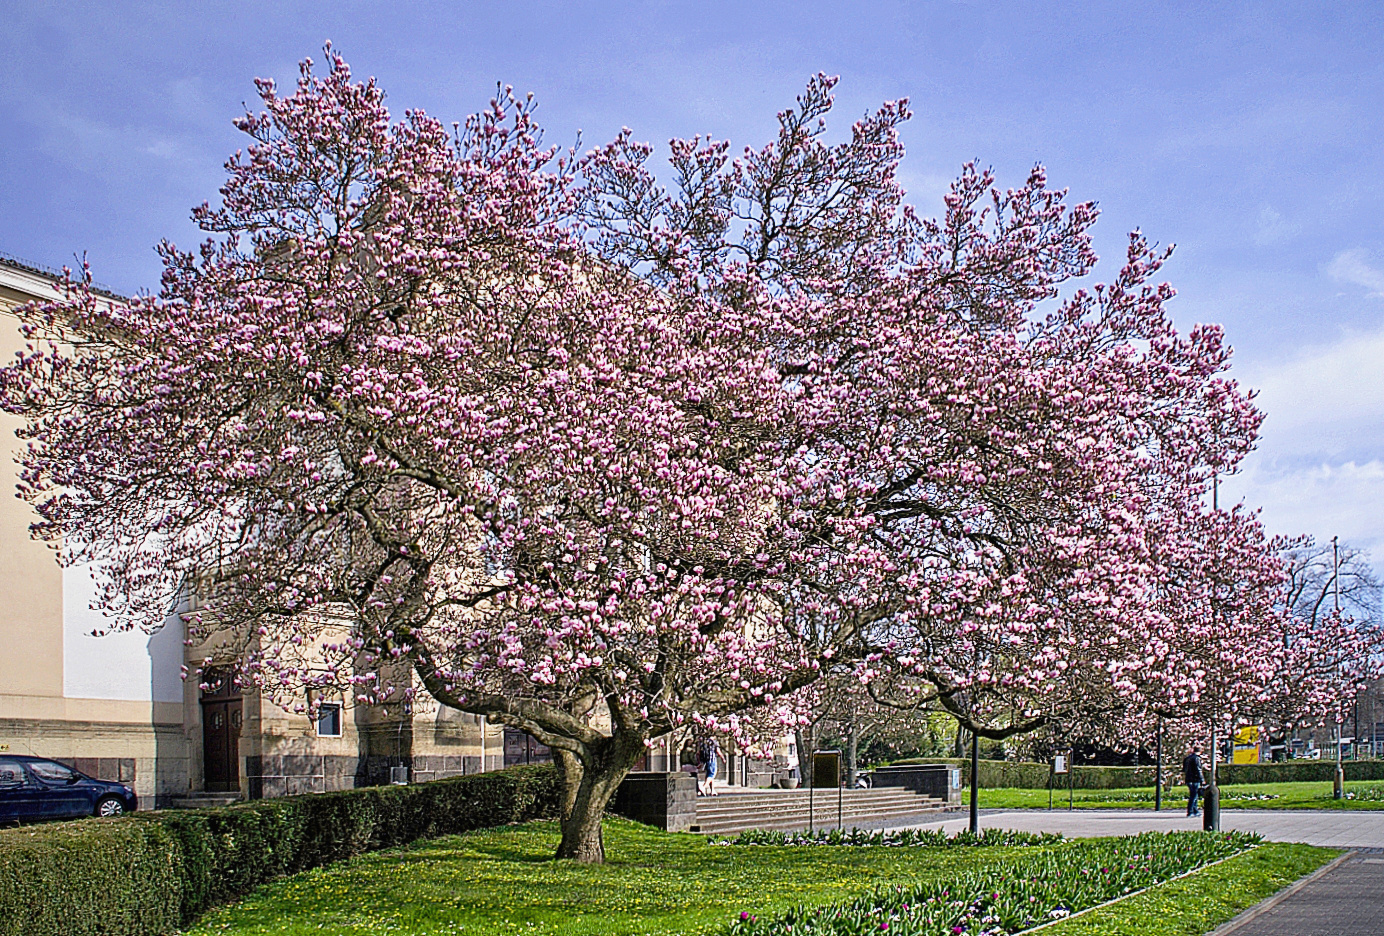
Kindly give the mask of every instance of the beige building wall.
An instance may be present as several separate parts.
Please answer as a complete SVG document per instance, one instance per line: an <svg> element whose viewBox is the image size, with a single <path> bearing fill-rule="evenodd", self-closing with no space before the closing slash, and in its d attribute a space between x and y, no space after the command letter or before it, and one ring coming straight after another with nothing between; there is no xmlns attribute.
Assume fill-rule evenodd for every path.
<svg viewBox="0 0 1384 936"><path fill-rule="evenodd" d="M0 749L62 760L95 777L133 783L143 808L189 788L189 765L180 688L173 685L181 660L180 635L123 634L99 639L85 635L95 623L85 601L91 584L80 570L61 570L52 550L31 538L28 527L37 517L29 505L15 496L18 471L15 458L25 444L14 435L23 420L0 412L0 662ZM0 359L8 364L25 345L18 320L10 310L32 300L54 297L50 275L0 258Z"/></svg>

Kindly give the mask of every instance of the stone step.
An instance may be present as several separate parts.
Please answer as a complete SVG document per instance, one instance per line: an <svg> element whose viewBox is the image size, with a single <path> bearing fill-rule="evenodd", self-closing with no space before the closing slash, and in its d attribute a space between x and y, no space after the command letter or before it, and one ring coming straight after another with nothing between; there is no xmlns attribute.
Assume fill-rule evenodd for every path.
<svg viewBox="0 0 1384 936"><path fill-rule="evenodd" d="M169 802L169 808L178 809L192 809L224 807L242 801L242 795L238 792L195 792L171 796Z"/></svg>
<svg viewBox="0 0 1384 936"><path fill-rule="evenodd" d="M798 831L810 828L825 829L839 828L879 828L894 825L908 825L935 820L955 812L955 807L940 806L919 810L907 810L886 813L844 814L838 817L835 811L817 813L810 824L805 813L797 817L744 817L703 823L699 822L687 831L704 834L732 835L751 829L769 831Z"/></svg>
<svg viewBox="0 0 1384 936"><path fill-rule="evenodd" d="M812 827L826 828L862 826L871 827L922 820L952 810L944 801L896 788L879 790L839 791L829 789L813 791L810 814L808 790L749 793L728 793L714 797L702 797L697 800L697 822L691 831L714 834L726 834L752 829L795 831Z"/></svg>
<svg viewBox="0 0 1384 936"><path fill-rule="evenodd" d="M743 807L712 802L698 801L697 806L697 816L707 818L721 816L748 815L808 814L809 809L807 803L763 805L756 807ZM939 800L917 797L911 800L886 803L854 803L818 802L814 804L811 811L815 813L822 810L854 812L889 812L919 808L929 808L946 805Z"/></svg>
<svg viewBox="0 0 1384 936"><path fill-rule="evenodd" d="M848 805L874 806L885 807L901 803L909 803L929 798L907 790L895 788L877 791L862 791L840 795L834 790L820 790L810 797L806 794L790 793L763 794L722 792L713 797L698 797L699 807L718 808L750 809L806 806L811 802L819 805L827 801L834 806L838 801Z"/></svg>

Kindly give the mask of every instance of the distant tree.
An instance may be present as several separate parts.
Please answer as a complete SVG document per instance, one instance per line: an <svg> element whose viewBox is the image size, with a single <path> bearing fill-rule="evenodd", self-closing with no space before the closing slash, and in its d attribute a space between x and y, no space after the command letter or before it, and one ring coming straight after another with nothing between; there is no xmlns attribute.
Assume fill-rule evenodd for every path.
<svg viewBox="0 0 1384 936"><path fill-rule="evenodd" d="M1094 270L1092 204L1069 205L1036 168L1019 188L998 191L991 174L967 165L934 222L916 217L896 179L905 102L886 103L833 145L823 139L834 79L815 77L770 144L732 160L724 142L672 141L670 189L660 185L629 133L581 157L542 145L531 104L504 92L457 134L416 110L394 122L374 81L360 83L331 49L325 77L306 65L292 95L259 81L264 110L238 121L250 145L229 161L219 202L193 212L209 239L194 253L164 243L161 293L110 308L78 277L61 300L23 312L30 348L0 374L6 410L28 417L21 492L41 514L35 529L69 562L96 562L104 572L98 602L119 626L155 628L189 577L211 582L189 628L237 654L241 678L287 704L334 690L364 702L431 697L525 731L554 750L568 790L558 856L602 861L601 811L651 739L688 724L750 745L804 723L824 673L853 679L877 700L944 710L980 736L1000 741L1056 722L1098 724L1141 692L1187 619L1167 616L1154 598L1164 574L1149 545L1197 533L1193 505L1214 472L1229 470L1252 445L1260 415L1225 373L1230 356L1214 326L1178 334L1163 308L1173 291L1152 282L1165 258L1136 233L1111 281L1059 298L1059 287Z"/></svg>

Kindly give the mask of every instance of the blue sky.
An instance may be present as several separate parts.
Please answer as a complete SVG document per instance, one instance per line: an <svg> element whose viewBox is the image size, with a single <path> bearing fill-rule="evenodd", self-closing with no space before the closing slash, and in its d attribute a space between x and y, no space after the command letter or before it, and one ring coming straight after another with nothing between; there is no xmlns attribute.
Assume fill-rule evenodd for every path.
<svg viewBox="0 0 1384 936"><path fill-rule="evenodd" d="M903 176L915 204L930 214L957 167L972 157L997 168L1002 183L1018 183L1034 161L1046 164L1051 181L1103 206L1097 246L1113 262L1132 227L1179 248L1166 273L1180 293L1173 306L1178 323L1221 322L1237 351L1236 375L1257 388L1269 416L1259 452L1222 491L1263 509L1271 530L1340 537L1369 548L1384 569L1384 49L1379 10L1370 4L908 3L257 3L10 3L0 51L0 251L54 266L87 251L99 280L126 292L158 286L153 244L164 237L188 247L196 238L187 211L216 192L224 158L242 144L230 122L252 98L255 75L292 82L298 62L331 38L360 75L376 75L396 112L417 107L450 121L482 107L500 80L536 94L550 141L601 143L626 124L655 144L696 133L757 145L773 133L774 116L816 71L839 74L839 128L881 100L908 96L917 115L903 133L908 150Z"/></svg>

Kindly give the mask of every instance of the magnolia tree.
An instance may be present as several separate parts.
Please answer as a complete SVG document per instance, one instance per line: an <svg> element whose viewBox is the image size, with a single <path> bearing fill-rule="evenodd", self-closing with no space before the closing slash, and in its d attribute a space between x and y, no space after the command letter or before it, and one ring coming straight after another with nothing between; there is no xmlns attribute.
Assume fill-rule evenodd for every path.
<svg viewBox="0 0 1384 936"><path fill-rule="evenodd" d="M1384 637L1379 618L1379 584L1362 551L1343 546L1338 552L1307 537L1276 541L1276 553L1283 570L1284 585L1281 595L1281 628L1273 635L1284 663L1272 682L1274 687L1262 709L1267 719L1283 727L1288 738L1296 725L1327 722L1339 727L1358 692L1384 672Z"/></svg>
<svg viewBox="0 0 1384 936"><path fill-rule="evenodd" d="M21 489L64 562L94 562L104 575L97 602L119 627L158 627L178 590L200 582L191 636L216 640L238 659L239 679L288 704L338 691L362 703L428 697L526 731L555 750L567 790L559 856L601 861L601 810L652 739L688 723L751 745L801 724L823 675L854 679L877 699L941 707L982 736L996 739L1128 705L1165 661L1149 646L1177 646L1176 623L1157 606L1162 571L1148 544L1181 536L1197 522L1184 516L1214 472L1230 470L1252 443L1260 416L1225 373L1229 354L1214 326L1177 334L1163 309L1172 289L1152 283L1165 257L1136 234L1111 282L1058 297L1063 283L1093 272L1091 204L1069 204L1036 169L1020 187L998 191L989 173L966 166L935 221L914 215L896 179L905 103L886 104L833 144L823 138L834 79L815 77L768 145L733 158L724 142L673 140L666 188L628 133L584 155L542 145L531 103L504 93L456 132L418 111L393 120L374 81L358 82L330 47L325 76L306 65L291 95L259 82L264 109L237 122L249 145L230 160L218 203L193 212L209 239L193 253L164 243L162 289L112 309L77 276L59 300L23 312L29 348L2 373L5 408L28 417Z"/></svg>
<svg viewBox="0 0 1384 936"><path fill-rule="evenodd" d="M1238 506L1228 511L1191 504L1179 514L1185 526L1174 535L1154 542L1153 553L1161 578L1156 605L1171 626L1151 637L1144 666L1131 670L1128 677L1135 685L1130 704L1112 724L1115 735L1131 745L1146 745L1154 719L1161 719L1169 737L1179 743L1204 743L1212 734L1224 740L1238 724L1286 723L1337 718L1365 681L1379 676L1384 642L1377 627L1323 607L1321 582L1314 582L1310 565L1321 558L1309 539L1268 538L1256 515ZM1356 599L1368 600L1367 578L1353 583Z"/></svg>

